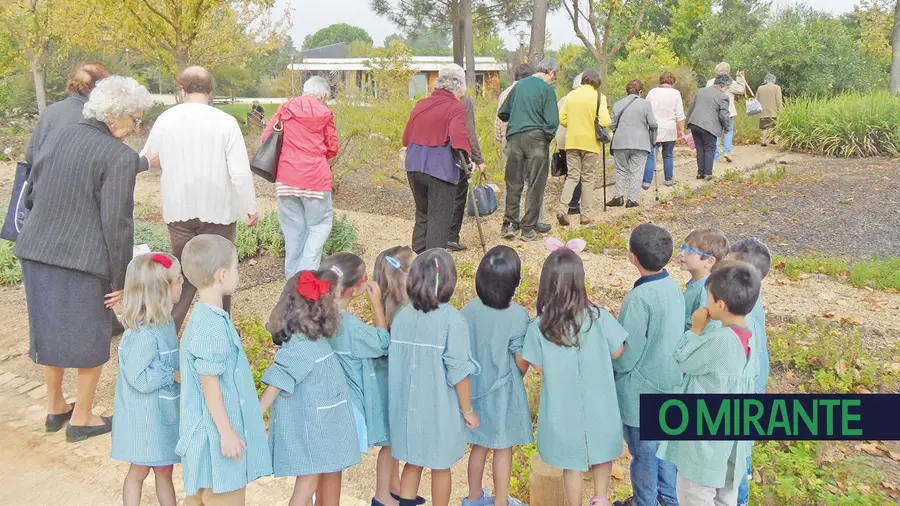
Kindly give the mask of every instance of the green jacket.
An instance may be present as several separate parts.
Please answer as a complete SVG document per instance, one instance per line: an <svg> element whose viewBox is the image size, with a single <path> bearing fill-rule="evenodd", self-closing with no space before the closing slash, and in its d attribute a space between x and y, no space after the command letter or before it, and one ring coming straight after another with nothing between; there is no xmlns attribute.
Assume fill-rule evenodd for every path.
<svg viewBox="0 0 900 506"><path fill-rule="evenodd" d="M555 90L542 79L536 76L532 76L519 81L498 111L498 116L501 121L507 122L507 139L517 134L538 130L544 131L550 139L559 127L559 114L556 97Z"/></svg>

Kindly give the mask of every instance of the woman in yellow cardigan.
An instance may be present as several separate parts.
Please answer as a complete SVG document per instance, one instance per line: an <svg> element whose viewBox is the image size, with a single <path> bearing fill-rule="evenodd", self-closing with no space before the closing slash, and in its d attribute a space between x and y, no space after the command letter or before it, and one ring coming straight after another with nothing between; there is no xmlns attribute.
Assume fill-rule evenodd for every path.
<svg viewBox="0 0 900 506"><path fill-rule="evenodd" d="M560 199L560 205L556 216L561 226L569 225L567 212L577 184L582 182L582 196L580 224L591 224L590 212L594 202L594 177L598 167L603 146L596 138L596 123L608 128L611 124L606 97L598 91L601 84L600 72L592 69L582 73L581 86L569 93L560 113L560 125L567 128L565 142L568 171Z"/></svg>

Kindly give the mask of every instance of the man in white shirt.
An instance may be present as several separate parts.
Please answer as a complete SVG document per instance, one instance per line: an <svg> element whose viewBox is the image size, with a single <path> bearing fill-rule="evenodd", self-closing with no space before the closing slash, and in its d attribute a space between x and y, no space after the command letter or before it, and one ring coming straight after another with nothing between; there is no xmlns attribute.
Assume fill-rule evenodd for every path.
<svg viewBox="0 0 900 506"><path fill-rule="evenodd" d="M173 253L180 260L184 245L193 237L203 234L215 234L235 242L238 218L246 217L249 226L255 226L258 218L254 185L247 152L242 133L235 117L209 105L212 93L212 76L205 68L193 66L182 70L177 79L184 98L183 103L164 111L155 122L142 152L158 153L162 172L160 176L163 218L168 227ZM196 293L196 288L185 278L181 298L172 311L177 331L179 330ZM230 297L224 297L224 309L230 312Z"/></svg>

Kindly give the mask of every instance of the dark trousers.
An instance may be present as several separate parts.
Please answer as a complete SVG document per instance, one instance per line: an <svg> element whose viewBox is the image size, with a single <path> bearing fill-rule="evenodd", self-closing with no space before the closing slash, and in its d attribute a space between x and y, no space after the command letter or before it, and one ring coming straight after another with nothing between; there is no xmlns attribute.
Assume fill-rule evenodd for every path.
<svg viewBox="0 0 900 506"><path fill-rule="evenodd" d="M412 245L413 250L417 253L434 248L445 248L451 236L451 231L454 221L456 203L460 185L453 184L420 172L407 172L408 180L412 191L416 209Z"/></svg>
<svg viewBox="0 0 900 506"><path fill-rule="evenodd" d="M546 133L540 130L535 130L514 135L508 139L509 153L505 172L506 190L505 212L503 226L509 225L526 230L532 229L537 225L549 174L549 140ZM524 185L527 180L528 184L525 201L525 213L520 222L520 201Z"/></svg>
<svg viewBox="0 0 900 506"><path fill-rule="evenodd" d="M461 173L459 182L456 187L453 217L450 233L450 242L460 243L460 234L467 202L469 183L467 175Z"/></svg>
<svg viewBox="0 0 900 506"><path fill-rule="evenodd" d="M168 223L168 227L173 255L181 262L183 249L190 240L198 235L207 234L217 235L225 238L234 243L236 236L237 222L226 225L206 223L195 218L189 221ZM172 313L175 324L176 332L179 332L197 291L196 287L185 276L180 301L175 304ZM226 295L223 299L223 309L230 314L231 302L231 297Z"/></svg>
<svg viewBox="0 0 900 506"><path fill-rule="evenodd" d="M692 133L695 143L697 155L698 175L709 176L713 175L713 165L716 149L717 138L711 133L706 130L695 125L690 125L689 127Z"/></svg>

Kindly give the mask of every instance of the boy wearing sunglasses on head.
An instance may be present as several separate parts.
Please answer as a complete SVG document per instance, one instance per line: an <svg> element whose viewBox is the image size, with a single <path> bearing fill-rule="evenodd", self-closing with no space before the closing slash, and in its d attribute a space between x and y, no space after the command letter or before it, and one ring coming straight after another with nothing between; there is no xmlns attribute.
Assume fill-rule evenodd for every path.
<svg viewBox="0 0 900 506"><path fill-rule="evenodd" d="M707 292L705 288L706 280L715 265L725 259L729 252L729 245L727 237L721 230L713 228L695 229L687 235L684 242L678 249L678 261L681 269L690 273L691 277L684 290L685 312L684 331L691 329L691 318L694 311L701 307L706 307Z"/></svg>

